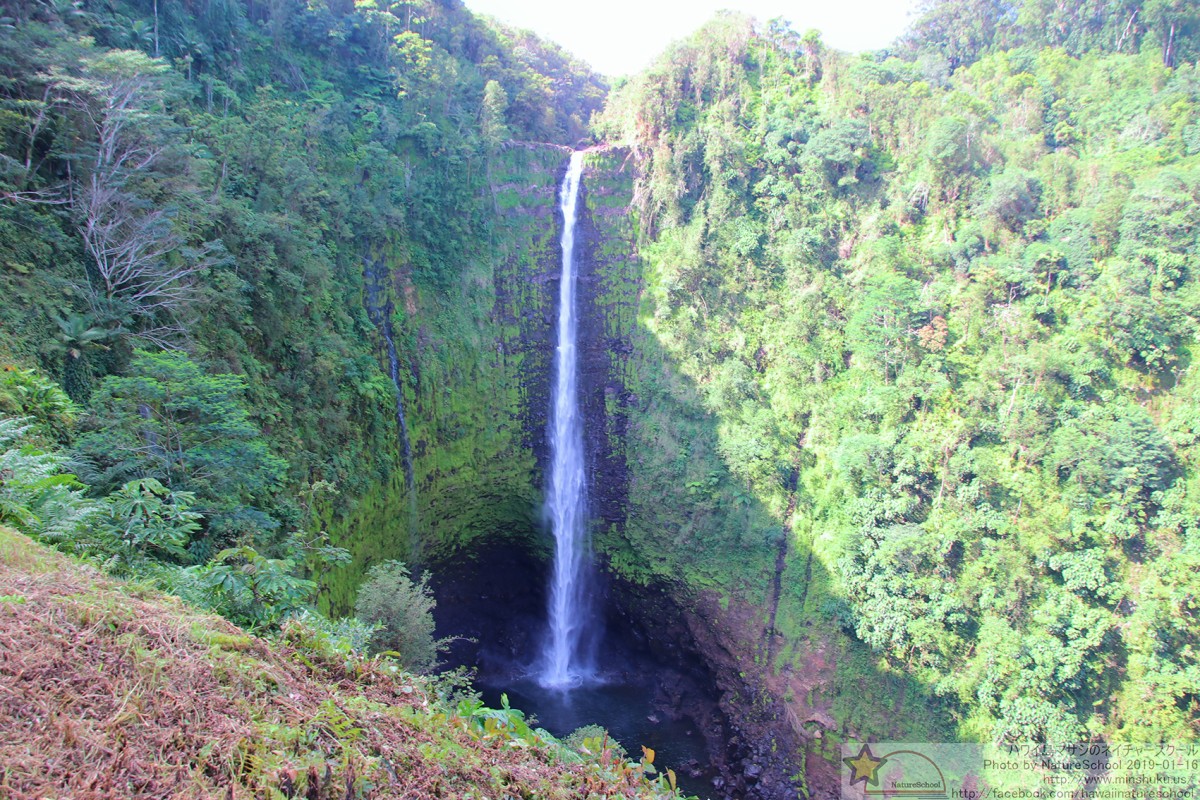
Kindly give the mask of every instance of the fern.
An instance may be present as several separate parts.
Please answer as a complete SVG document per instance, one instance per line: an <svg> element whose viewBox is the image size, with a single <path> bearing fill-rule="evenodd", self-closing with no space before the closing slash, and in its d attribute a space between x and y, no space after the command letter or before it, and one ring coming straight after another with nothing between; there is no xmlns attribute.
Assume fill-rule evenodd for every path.
<svg viewBox="0 0 1200 800"><path fill-rule="evenodd" d="M34 427L26 418L1 418L0 423L0 524L8 525L37 538L49 541L61 541L74 537L99 507L83 495L83 486L74 475L64 471L67 460L61 453L43 452L28 444L27 438Z"/></svg>

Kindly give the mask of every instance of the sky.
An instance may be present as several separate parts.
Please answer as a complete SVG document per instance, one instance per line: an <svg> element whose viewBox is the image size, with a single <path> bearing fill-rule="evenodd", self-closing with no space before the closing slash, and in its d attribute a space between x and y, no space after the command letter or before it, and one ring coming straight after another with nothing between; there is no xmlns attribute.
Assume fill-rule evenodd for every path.
<svg viewBox="0 0 1200 800"><path fill-rule="evenodd" d="M490 15L519 28L527 28L559 44L609 77L634 73L649 65L669 44L690 34L720 9L740 10L762 21L782 17L791 21L794 29L801 33L813 27L822 32L825 43L840 50L857 51L882 48L905 30L915 0L725 0L607 0L587 3L558 0L463 0L473 12Z"/></svg>

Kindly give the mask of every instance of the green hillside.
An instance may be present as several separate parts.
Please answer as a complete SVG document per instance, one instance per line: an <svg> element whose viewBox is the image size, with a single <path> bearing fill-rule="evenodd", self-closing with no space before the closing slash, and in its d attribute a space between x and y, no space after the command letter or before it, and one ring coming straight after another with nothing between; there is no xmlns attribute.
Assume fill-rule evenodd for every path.
<svg viewBox="0 0 1200 800"><path fill-rule="evenodd" d="M1200 162L1197 67L1165 59L1153 30L1115 52L1099 44L1053 47L1034 29L948 60L932 22L951 11L974 19L962 4L940 3L897 52L850 57L824 49L818 36L733 16L719 18L612 95L600 130L642 157L638 191L645 278L640 317L647 363L636 437L632 523L615 547L632 549L631 569L690 579L766 609L757 657L813 731L833 720L844 733L916 738L945 735L988 741L1191 740L1198 730L1195 594L1197 587L1196 388L1191 362L1197 325ZM831 674L813 681L812 651L836 653Z"/></svg>

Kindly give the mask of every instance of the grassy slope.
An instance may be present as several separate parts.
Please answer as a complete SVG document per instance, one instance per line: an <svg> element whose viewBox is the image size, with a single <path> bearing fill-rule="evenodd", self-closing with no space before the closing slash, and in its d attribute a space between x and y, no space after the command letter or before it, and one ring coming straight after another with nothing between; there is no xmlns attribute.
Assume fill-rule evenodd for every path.
<svg viewBox="0 0 1200 800"><path fill-rule="evenodd" d="M107 578L8 529L0 527L0 730L0 798L54 797L406 797L647 797L664 792L641 781L642 765L613 760L607 752L589 762L550 739L527 730L516 713L445 706L425 680L389 670L384 662L319 658L295 631L278 643L251 636L222 619L197 613L172 598Z"/></svg>

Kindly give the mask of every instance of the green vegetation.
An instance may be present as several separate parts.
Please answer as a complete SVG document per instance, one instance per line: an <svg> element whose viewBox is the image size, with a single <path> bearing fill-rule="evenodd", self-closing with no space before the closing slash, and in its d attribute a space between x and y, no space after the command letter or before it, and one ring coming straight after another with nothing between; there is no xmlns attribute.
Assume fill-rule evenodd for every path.
<svg viewBox="0 0 1200 800"><path fill-rule="evenodd" d="M564 743L529 725L517 709L488 709L472 697L457 697L447 683L408 674L387 656L367 657L359 647L362 630L333 629L307 618L289 621L276 643L251 636L221 618L199 614L170 597L107 578L0 525L0 639L6 651L0 670L7 698L0 711L6 734L0 744L6 793L22 795L84 794L106 786L128 798L204 798L238 793L326 798L401 797L677 798L667 778L650 779L652 758L629 760L605 742ZM62 725L31 724L54 713Z"/></svg>
<svg viewBox="0 0 1200 800"><path fill-rule="evenodd" d="M282 479L287 464L269 453L260 430L250 422L248 411L241 397L246 384L238 375L206 373L183 352L149 353L138 351L133 356L126 375L105 377L92 397L90 416L76 444L79 459L96 479L88 481L103 492L133 476L150 476L176 491L186 491L200 500L209 515L243 516L256 503L266 499Z"/></svg>
<svg viewBox="0 0 1200 800"><path fill-rule="evenodd" d="M275 560L286 559L290 532L322 529L355 554L352 564L324 577L324 603L344 613L353 606L353 590L372 561L452 550L490 532L529 536L538 494L520 417L522 354L497 361L489 343L508 334L496 314L498 293L521 284L520 271L553 234L535 221L504 210L527 203L531 185L553 186L558 148L511 146L509 140L558 143L579 141L606 91L598 77L558 48L529 34L476 19L460 6L427 2L170 5L133 0L103 7L5 3L0 59L0 304L6 324L0 362L56 378L76 404L78 431L60 422L53 436L74 450L74 468L99 496L136 479L153 478L172 491L190 493L205 521L187 545L189 557L203 563L228 548L250 546ZM367 305L391 315L400 356L401 400L409 408L417 484L415 507L403 486L393 386L380 362L386 357ZM32 412L6 393L3 413L17 417ZM363 273L375 263L385 277L369 288Z"/></svg>
<svg viewBox="0 0 1200 800"><path fill-rule="evenodd" d="M851 57L825 48L819 35L725 13L610 94L598 76L551 44L435 1L0 3L0 525L221 614L256 633L283 631L319 672L384 680L395 663L361 655L373 646L422 671L437 661L427 588L394 560L427 567L496 537L539 548L537 440L546 415L556 188L566 147L607 140L587 155L588 321L607 340L593 407L604 422L596 543L608 569L627 581L664 587L708 633L738 713L785 727L829 758L843 738L1190 741L1200 735L1200 527L1200 382L1194 368L1200 295L1200 17L1192 2L928 0L911 31L890 49ZM455 733L421 745L441 764L494 735L569 765L586 750L605 779L634 781L654 759L633 762L592 731L567 755L510 709L486 710L468 697L430 713ZM270 730L300 761L276 764L277 748L237 753L249 767L220 776L307 775L312 743L332 735L351 784L386 761L344 745L363 738L356 709L329 699L308 709L325 727ZM36 573L60 562L17 538L0 542L8 562ZM224 627L197 639L236 662L259 641ZM415 485L406 486L396 402L406 410ZM0 614L21 614L20 592L0 587ZM400 369L391 381L382 330L392 331Z"/></svg>
<svg viewBox="0 0 1200 800"><path fill-rule="evenodd" d="M432 611L436 604L428 587L427 576L414 583L404 564L395 560L374 566L368 573L366 582L359 588L355 608L357 618L365 623L379 626L371 640L378 649L395 653L398 660L410 671L421 673L431 672L437 664L438 646L434 639L435 626Z"/></svg>
<svg viewBox="0 0 1200 800"><path fill-rule="evenodd" d="M1119 21L1093 8L1047 10L1037 4L936 2L897 50L850 57L823 49L818 36L722 15L613 94L601 130L641 158L638 196L645 272L630 468L633 513L624 537L604 542L619 569L718 588L733 600L768 609L761 623L769 671L795 676L797 715L824 709L860 736L929 736L930 711L893 707L895 676L914 681L952 735L998 741L1193 740L1200 732L1200 689L1189 603L1198 588L1194 348L1197 334L1200 152L1191 142L1200 114L1195 10L1185 4L1128 4ZM836 672L805 696L812 651L840 651Z"/></svg>

